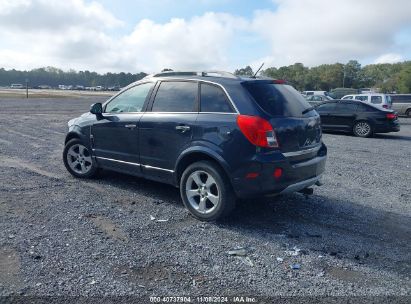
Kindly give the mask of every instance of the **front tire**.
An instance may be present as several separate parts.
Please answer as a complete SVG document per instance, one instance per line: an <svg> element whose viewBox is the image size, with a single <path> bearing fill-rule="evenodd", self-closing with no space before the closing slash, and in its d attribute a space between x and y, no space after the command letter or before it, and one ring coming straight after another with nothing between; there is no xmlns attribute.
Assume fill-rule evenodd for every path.
<svg viewBox="0 0 411 304"><path fill-rule="evenodd" d="M356 122L353 127L353 132L355 136L360 137L371 137L373 133L372 127L369 122L365 121L358 121L360 122Z"/></svg>
<svg viewBox="0 0 411 304"><path fill-rule="evenodd" d="M406 114L407 117L410 118L411 118L411 109L407 109Z"/></svg>
<svg viewBox="0 0 411 304"><path fill-rule="evenodd" d="M226 216L232 211L235 206L236 197L232 189L231 184L225 173L221 168L214 163L209 161L200 161L192 164L185 169L180 180L180 192L183 202L186 207L194 217L202 221L215 221Z"/></svg>
<svg viewBox="0 0 411 304"><path fill-rule="evenodd" d="M92 156L91 151L84 144L80 139L74 138L67 142L63 151L63 161L65 166L69 173L76 177L81 178L91 178L95 176L97 172L97 165L95 160Z"/></svg>

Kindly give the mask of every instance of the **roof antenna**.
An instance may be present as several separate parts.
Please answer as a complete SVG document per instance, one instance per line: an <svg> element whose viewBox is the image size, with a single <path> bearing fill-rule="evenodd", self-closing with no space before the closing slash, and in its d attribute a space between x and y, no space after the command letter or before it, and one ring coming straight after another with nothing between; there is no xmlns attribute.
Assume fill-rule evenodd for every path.
<svg viewBox="0 0 411 304"><path fill-rule="evenodd" d="M264 61L261 66L259 68L251 78L256 78L256 76L261 69L264 65Z"/></svg>

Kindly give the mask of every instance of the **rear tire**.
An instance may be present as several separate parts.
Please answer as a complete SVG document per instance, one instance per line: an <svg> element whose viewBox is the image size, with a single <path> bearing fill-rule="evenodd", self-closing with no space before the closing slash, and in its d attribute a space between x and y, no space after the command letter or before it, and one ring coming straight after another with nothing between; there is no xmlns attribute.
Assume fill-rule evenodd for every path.
<svg viewBox="0 0 411 304"><path fill-rule="evenodd" d="M360 122L356 122L353 127L353 131L354 135L358 137L362 137L366 138L367 137L371 137L373 133L372 127L370 123L366 121L358 121Z"/></svg>
<svg viewBox="0 0 411 304"><path fill-rule="evenodd" d="M228 215L234 209L236 198L231 186L231 184L225 173L220 167L213 162L209 161L200 161L192 164L185 169L180 180L180 192L183 202L186 207L194 217L202 221L215 221Z"/></svg>
<svg viewBox="0 0 411 304"><path fill-rule="evenodd" d="M95 160L91 153L90 149L86 147L82 141L78 138L74 138L67 142L63 151L63 161L65 166L69 173L76 177L81 178L91 178L96 176L98 168Z"/></svg>

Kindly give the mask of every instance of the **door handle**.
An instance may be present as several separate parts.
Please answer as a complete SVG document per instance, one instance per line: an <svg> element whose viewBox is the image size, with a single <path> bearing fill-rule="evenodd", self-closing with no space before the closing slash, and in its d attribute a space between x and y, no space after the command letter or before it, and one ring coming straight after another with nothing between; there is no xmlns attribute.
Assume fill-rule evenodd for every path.
<svg viewBox="0 0 411 304"><path fill-rule="evenodd" d="M182 132L183 133L184 133L190 130L190 126L184 125L179 125L175 127L175 129Z"/></svg>
<svg viewBox="0 0 411 304"><path fill-rule="evenodd" d="M134 129L136 126L136 124L126 124L125 127L129 129Z"/></svg>

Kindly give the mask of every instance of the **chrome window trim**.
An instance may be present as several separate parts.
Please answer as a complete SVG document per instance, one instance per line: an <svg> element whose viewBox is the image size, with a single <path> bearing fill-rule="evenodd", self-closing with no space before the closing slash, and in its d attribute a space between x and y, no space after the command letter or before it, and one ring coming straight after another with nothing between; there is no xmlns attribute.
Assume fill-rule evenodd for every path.
<svg viewBox="0 0 411 304"><path fill-rule="evenodd" d="M229 100L232 106L235 111L235 114L240 114L240 113L238 109L234 103L231 97L228 93L226 89L220 84L212 81L200 79L186 78L168 78L164 81L194 81L201 84L201 82L206 83L212 84L217 86L221 88L224 92ZM159 81L163 81L160 77Z"/></svg>
<svg viewBox="0 0 411 304"><path fill-rule="evenodd" d="M201 83L200 84L202 83L200 82L209 83L215 85L219 87L223 90L230 102L232 106L236 113L236 114L240 114L238 109L234 103L231 97L226 90L223 85L210 81L204 80L200 79L202 80L197 80Z"/></svg>
<svg viewBox="0 0 411 304"><path fill-rule="evenodd" d="M189 81L193 81L197 82L201 84L201 82L215 85L219 87L223 90L232 106L235 112L227 113L228 114L241 114L226 89L220 84L212 81L200 79L194 79L190 78L186 79L182 78L169 78L166 80L170 80L174 81L178 80L182 81L186 80ZM146 81L139 82L133 83L124 88L119 92L111 97L103 104L103 108L105 109L106 105L112 101L115 98L121 94L125 91L130 89L135 86L140 85L147 83L153 83L154 85L157 83L147 79ZM154 112L150 112L146 111L147 112L123 112L117 113L103 112L103 114L110 114L117 115L122 114L145 113L154 113ZM167 112L169 113L222 113L226 113L224 112ZM165 112L155 112L156 113L167 113ZM161 81L161 79L160 79L156 81Z"/></svg>
<svg viewBox="0 0 411 304"><path fill-rule="evenodd" d="M318 151L321 147L323 145L319 145L319 146L304 150L283 153L284 156L287 157L297 156L306 154Z"/></svg>

